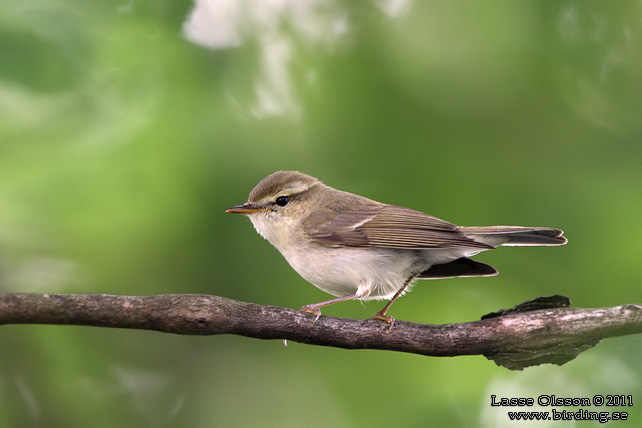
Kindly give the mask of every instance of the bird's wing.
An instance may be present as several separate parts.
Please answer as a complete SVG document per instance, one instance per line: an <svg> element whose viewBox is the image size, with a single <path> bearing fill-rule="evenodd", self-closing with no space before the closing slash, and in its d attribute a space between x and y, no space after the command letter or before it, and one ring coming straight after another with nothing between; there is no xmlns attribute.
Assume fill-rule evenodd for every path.
<svg viewBox="0 0 642 428"><path fill-rule="evenodd" d="M382 205L355 210L351 210L335 213L330 221L315 225L308 225L307 229L311 239L325 246L376 247L406 249L467 248L477 249L481 250L495 248L476 241L463 235L456 225L421 212L402 207L390 205Z"/></svg>

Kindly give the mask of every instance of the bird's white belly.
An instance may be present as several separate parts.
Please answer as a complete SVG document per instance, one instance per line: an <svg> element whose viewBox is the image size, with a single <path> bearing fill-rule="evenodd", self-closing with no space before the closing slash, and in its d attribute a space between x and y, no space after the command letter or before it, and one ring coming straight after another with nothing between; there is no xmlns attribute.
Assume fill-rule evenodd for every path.
<svg viewBox="0 0 642 428"><path fill-rule="evenodd" d="M358 293L359 300L390 299L409 277L426 269L430 266L419 252L405 250L362 248L334 248L322 247L318 249L312 249L304 255L299 252L283 253L285 257L293 268L305 279L323 291L335 296L343 296Z"/></svg>

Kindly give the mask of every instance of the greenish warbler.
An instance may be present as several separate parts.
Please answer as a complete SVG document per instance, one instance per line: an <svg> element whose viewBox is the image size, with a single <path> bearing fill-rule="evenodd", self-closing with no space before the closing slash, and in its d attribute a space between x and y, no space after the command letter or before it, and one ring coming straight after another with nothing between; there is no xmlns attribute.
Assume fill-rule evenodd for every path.
<svg viewBox="0 0 642 428"><path fill-rule="evenodd" d="M491 266L468 258L480 252L504 246L564 245L567 241L560 229L542 227L500 226L476 227L461 227L424 213L407 208L385 204L354 194L335 189L308 175L294 171L279 171L265 178L252 190L247 203L230 208L227 212L247 215L260 235L276 247L294 269L305 279L323 291L337 297L323 302L303 306L301 310L319 317L321 308L330 304L353 299L363 300L390 299L374 317L392 323L394 319L386 314L392 303L403 294L415 279L486 276L496 275L497 271Z"/></svg>

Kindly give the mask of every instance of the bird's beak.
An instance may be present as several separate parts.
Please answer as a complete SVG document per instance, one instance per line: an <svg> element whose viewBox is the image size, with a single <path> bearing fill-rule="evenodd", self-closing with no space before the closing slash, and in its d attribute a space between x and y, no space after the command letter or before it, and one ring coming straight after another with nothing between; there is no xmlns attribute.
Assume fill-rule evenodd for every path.
<svg viewBox="0 0 642 428"><path fill-rule="evenodd" d="M232 207L226 210L227 213L247 214L251 214L263 211L267 210L266 209L248 202L238 206Z"/></svg>

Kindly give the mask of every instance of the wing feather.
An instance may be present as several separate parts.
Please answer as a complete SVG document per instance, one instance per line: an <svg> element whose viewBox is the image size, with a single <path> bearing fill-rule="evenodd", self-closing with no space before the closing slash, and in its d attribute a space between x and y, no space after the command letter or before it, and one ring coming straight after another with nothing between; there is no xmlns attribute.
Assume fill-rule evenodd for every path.
<svg viewBox="0 0 642 428"><path fill-rule="evenodd" d="M318 243L328 246L374 247L408 249L463 248L488 249L493 247L476 241L462 234L456 225L421 212L402 207L390 205L378 205L358 210L343 211L335 215L331 221L309 227L309 236Z"/></svg>

